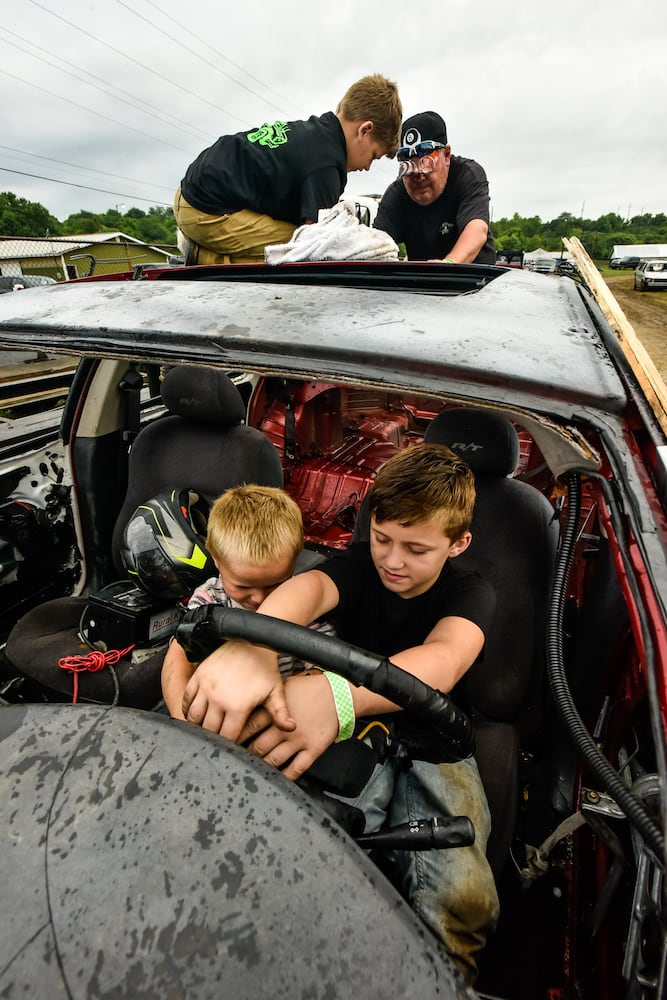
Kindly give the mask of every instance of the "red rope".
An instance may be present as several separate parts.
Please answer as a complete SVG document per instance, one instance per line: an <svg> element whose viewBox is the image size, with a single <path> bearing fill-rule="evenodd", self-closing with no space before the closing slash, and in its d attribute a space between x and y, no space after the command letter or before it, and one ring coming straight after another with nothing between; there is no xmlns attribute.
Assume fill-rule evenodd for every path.
<svg viewBox="0 0 667 1000"><path fill-rule="evenodd" d="M123 650L110 650L105 653L95 650L84 656L67 656L58 660L58 666L73 673L73 694L72 703L76 705L78 697L78 674L87 671L92 673L97 672L106 666L115 664L134 649L134 644Z"/></svg>

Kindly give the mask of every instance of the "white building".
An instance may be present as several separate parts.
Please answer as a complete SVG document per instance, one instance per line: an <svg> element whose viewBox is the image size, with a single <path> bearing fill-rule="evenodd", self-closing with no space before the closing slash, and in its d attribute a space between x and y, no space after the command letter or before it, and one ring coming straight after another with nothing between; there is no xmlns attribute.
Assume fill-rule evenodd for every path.
<svg viewBox="0 0 667 1000"><path fill-rule="evenodd" d="M637 257L641 259L667 259L667 244L639 244L635 245L627 244L622 244L613 246L609 261L612 268L615 262L628 257Z"/></svg>

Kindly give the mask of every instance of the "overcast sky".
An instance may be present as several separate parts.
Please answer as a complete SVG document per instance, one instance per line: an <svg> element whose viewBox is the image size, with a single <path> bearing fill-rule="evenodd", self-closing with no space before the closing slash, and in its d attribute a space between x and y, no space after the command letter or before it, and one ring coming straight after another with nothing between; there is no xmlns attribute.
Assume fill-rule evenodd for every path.
<svg viewBox="0 0 667 1000"><path fill-rule="evenodd" d="M279 119L296 119L333 110L350 83L369 72L381 72L398 82L405 115L433 108L445 117L453 152L478 160L489 176L493 218L539 215L544 222L566 212L594 219L609 211L627 215L667 212L667 3L663 0L503 0L248 0L244 3L216 0L30 0L0 4L0 189L42 204L60 220L77 211L168 205L189 162L218 136ZM347 191L354 194L381 193L396 175L396 162L384 159L366 173L351 174Z"/></svg>

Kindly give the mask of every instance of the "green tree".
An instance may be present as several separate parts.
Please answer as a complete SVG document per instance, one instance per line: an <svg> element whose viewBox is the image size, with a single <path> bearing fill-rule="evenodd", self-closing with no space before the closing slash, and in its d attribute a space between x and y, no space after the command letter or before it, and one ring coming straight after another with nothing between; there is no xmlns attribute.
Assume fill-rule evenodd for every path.
<svg viewBox="0 0 667 1000"><path fill-rule="evenodd" d="M543 222L539 216L523 217L516 213L510 218L494 220L491 227L499 250L533 250L539 247L554 251L563 250L562 238L575 236L580 239L591 256L598 261L608 258L614 245L636 243L667 243L667 213L652 215L644 213L627 220L616 213L607 213L594 220L580 218L568 212L563 212L553 220ZM26 201L9 192L0 193L0 236L78 235L84 233L120 231L142 242L172 246L176 245L176 224L172 209L166 206L150 206L147 211L134 207L122 214L116 206L96 215L83 209L71 215L62 224L40 204Z"/></svg>
<svg viewBox="0 0 667 1000"><path fill-rule="evenodd" d="M21 198L10 192L0 192L0 236L17 237L41 237L60 234L60 223L43 205Z"/></svg>
<svg viewBox="0 0 667 1000"><path fill-rule="evenodd" d="M75 235L100 232L114 231L118 229L118 225L110 225L106 224L106 216L100 216L82 209L78 212L71 215L62 223L62 235Z"/></svg>
<svg viewBox="0 0 667 1000"><path fill-rule="evenodd" d="M515 213L511 219L503 218L494 220L491 227L499 250L515 250L522 249L528 251L541 247L547 250L558 251L563 250L562 237L578 237L594 260L604 260L610 256L613 246L617 244L648 243L667 243L667 217L663 212L654 216L645 214L626 221L616 213L608 213L594 220L579 218L565 211L555 219L544 222L538 217L524 218Z"/></svg>
<svg viewBox="0 0 667 1000"><path fill-rule="evenodd" d="M612 232L623 228L624 222L622 218L616 213L609 213L600 217L597 221L597 229L602 232Z"/></svg>
<svg viewBox="0 0 667 1000"><path fill-rule="evenodd" d="M172 209L160 206L151 206L147 212L135 207L124 213L119 212L117 208L110 208L105 213L95 214L82 210L68 217L62 225L62 234L67 235L74 235L97 232L120 232L146 243L176 246L176 224Z"/></svg>
<svg viewBox="0 0 667 1000"><path fill-rule="evenodd" d="M151 206L148 211L150 219L159 220L162 230L163 235L159 241L175 245L176 241L177 226L172 207L160 206Z"/></svg>

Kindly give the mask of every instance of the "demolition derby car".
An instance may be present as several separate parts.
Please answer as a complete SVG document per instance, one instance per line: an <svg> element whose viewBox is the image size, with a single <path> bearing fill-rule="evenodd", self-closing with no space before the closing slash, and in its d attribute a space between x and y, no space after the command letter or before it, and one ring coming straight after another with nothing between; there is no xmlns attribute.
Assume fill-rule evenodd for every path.
<svg viewBox="0 0 667 1000"><path fill-rule="evenodd" d="M5 842L2 900L8 917L1 937L0 992L6 996L303 997L499 997L507 1000L658 999L665 991L665 805L667 704L667 422L659 385L647 382L581 276L546 276L504 266L324 263L280 266L172 267L33 289L0 300L0 347L3 351L0 460L1 796ZM443 951L406 904L380 863L384 847L411 848L406 830L385 830L375 838L340 826L327 808L326 791L300 788L238 746L160 713L160 667L166 644L176 629L201 652L251 627L255 641L293 651L391 697L455 754L475 752L493 818L488 853L502 902L499 927L482 954L475 993L462 983ZM467 673L465 718L435 692L406 689L405 675L369 652L315 634L243 612L183 619L183 597L209 569L203 541L208 504L240 481L283 485L304 513L306 565L315 565L368 531L364 497L386 459L422 440L445 442L470 462L477 488L472 545L460 558L493 581L498 609L483 658ZM471 835L465 817L423 818L420 846L459 851ZM128 525L138 525L147 544L127 558Z"/></svg>

